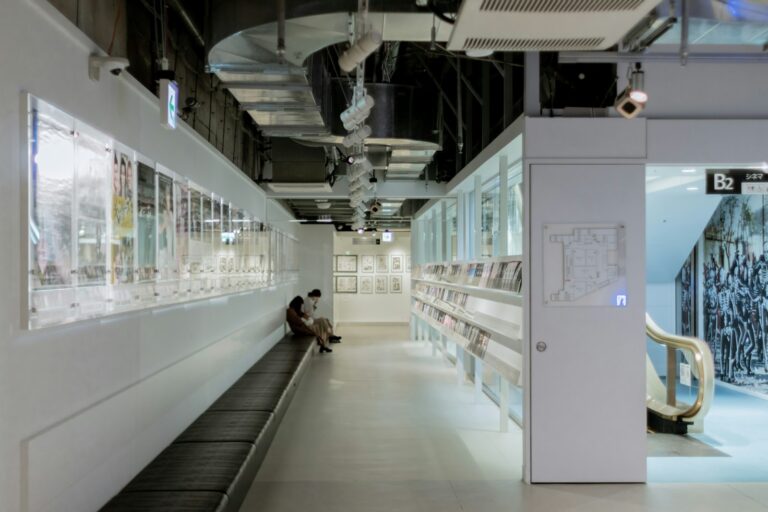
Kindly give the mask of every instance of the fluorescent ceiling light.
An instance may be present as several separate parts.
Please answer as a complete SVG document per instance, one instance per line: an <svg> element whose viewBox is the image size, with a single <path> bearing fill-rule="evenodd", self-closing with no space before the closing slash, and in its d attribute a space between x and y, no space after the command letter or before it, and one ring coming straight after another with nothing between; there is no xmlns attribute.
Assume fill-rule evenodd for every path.
<svg viewBox="0 0 768 512"><path fill-rule="evenodd" d="M696 172L696 169L694 168L685 168L687 169L682 169L682 171L680 172L687 174L691 174Z"/></svg>

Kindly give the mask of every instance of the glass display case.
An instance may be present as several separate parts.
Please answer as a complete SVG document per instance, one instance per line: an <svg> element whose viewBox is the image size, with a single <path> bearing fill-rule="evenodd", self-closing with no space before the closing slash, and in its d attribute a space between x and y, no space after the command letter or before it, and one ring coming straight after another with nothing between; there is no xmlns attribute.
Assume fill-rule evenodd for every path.
<svg viewBox="0 0 768 512"><path fill-rule="evenodd" d="M27 160L27 243L28 285L26 293L28 328L33 329L116 313L284 283L297 277L296 240L259 220L222 197L190 183L187 179L138 155L135 151L31 95L28 102Z"/></svg>
<svg viewBox="0 0 768 512"><path fill-rule="evenodd" d="M137 267L135 272L137 283L135 288L136 300L143 302L155 302L156 260L157 239L156 234L157 229L156 222L156 180L154 168L141 161L137 161Z"/></svg>
<svg viewBox="0 0 768 512"><path fill-rule="evenodd" d="M172 298L176 289L176 280L178 276L176 269L175 238L176 230L174 216L174 185L173 178L159 172L156 174L157 180L157 283L156 287L158 300L165 301Z"/></svg>

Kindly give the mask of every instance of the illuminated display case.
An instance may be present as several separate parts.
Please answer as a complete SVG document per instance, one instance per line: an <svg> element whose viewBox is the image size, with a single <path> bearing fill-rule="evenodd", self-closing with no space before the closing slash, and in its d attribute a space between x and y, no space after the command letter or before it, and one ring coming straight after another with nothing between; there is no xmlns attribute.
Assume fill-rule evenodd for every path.
<svg viewBox="0 0 768 512"><path fill-rule="evenodd" d="M27 202L28 328L33 329L118 313L296 281L297 277L296 239L263 222L222 197L195 184L179 174L157 164L41 100L30 96L28 106L28 173Z"/></svg>
<svg viewBox="0 0 768 512"><path fill-rule="evenodd" d="M436 263L415 266L412 278L413 314L492 367L512 385L522 386L522 319L521 315L522 261L520 256L508 256L477 261Z"/></svg>

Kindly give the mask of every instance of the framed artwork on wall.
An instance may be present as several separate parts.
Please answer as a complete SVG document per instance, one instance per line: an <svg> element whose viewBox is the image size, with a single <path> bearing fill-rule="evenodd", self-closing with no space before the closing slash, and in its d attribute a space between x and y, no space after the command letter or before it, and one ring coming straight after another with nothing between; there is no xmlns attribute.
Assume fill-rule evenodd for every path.
<svg viewBox="0 0 768 512"><path fill-rule="evenodd" d="M388 294L388 275L375 275L375 294Z"/></svg>
<svg viewBox="0 0 768 512"><path fill-rule="evenodd" d="M357 294L357 276L335 276L335 293L344 293Z"/></svg>
<svg viewBox="0 0 768 512"><path fill-rule="evenodd" d="M406 264L405 271L407 273L411 273L411 255L409 254L408 253L405 257Z"/></svg>
<svg viewBox="0 0 768 512"><path fill-rule="evenodd" d="M375 266L375 271L378 273L389 273L388 266L388 255L376 255Z"/></svg>
<svg viewBox="0 0 768 512"><path fill-rule="evenodd" d="M404 266L404 256L401 254L394 254L390 256L390 273L402 273Z"/></svg>
<svg viewBox="0 0 768 512"><path fill-rule="evenodd" d="M396 276L392 275L394 276L390 276L390 280L389 293L402 293L402 276Z"/></svg>
<svg viewBox="0 0 768 512"><path fill-rule="evenodd" d="M360 288L358 293L365 294L372 294L374 285L373 280L373 276L361 276L359 279Z"/></svg>
<svg viewBox="0 0 768 512"><path fill-rule="evenodd" d="M334 272L355 273L358 271L357 266L357 255L335 255L335 265Z"/></svg>
<svg viewBox="0 0 768 512"><path fill-rule="evenodd" d="M375 268L375 259L374 255L361 255L361 271L364 273L373 273Z"/></svg>

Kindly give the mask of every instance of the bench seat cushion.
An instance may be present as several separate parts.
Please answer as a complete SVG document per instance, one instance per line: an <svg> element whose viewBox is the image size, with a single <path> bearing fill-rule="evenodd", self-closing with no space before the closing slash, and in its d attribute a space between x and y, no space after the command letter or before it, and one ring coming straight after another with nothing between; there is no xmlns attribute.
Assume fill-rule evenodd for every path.
<svg viewBox="0 0 768 512"><path fill-rule="evenodd" d="M209 409L209 411L275 411L284 393L284 389L272 388L265 389L250 389L237 390L231 389L223 394Z"/></svg>
<svg viewBox="0 0 768 512"><path fill-rule="evenodd" d="M250 411L209 411L203 414L175 440L175 443L204 442L241 442L256 443L262 433L268 426L273 416L272 412Z"/></svg>
<svg viewBox="0 0 768 512"><path fill-rule="evenodd" d="M282 390L286 389L293 378L293 374L279 373L245 373L230 389L230 391L249 391L256 390L277 389Z"/></svg>
<svg viewBox="0 0 768 512"><path fill-rule="evenodd" d="M261 360L249 369L247 373L295 373L301 364L302 360L282 360L266 359L267 358Z"/></svg>
<svg viewBox="0 0 768 512"><path fill-rule="evenodd" d="M254 451L254 446L250 443L230 442L226 443L187 443L171 444L134 478L126 487L124 492L147 491L199 491L220 492L231 495L231 489Z"/></svg>
<svg viewBox="0 0 768 512"><path fill-rule="evenodd" d="M223 512L227 507L228 499L225 494L217 492L207 492L188 491L184 492L139 492L121 493L116 496L102 508L100 512Z"/></svg>

